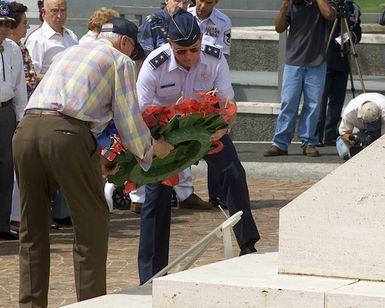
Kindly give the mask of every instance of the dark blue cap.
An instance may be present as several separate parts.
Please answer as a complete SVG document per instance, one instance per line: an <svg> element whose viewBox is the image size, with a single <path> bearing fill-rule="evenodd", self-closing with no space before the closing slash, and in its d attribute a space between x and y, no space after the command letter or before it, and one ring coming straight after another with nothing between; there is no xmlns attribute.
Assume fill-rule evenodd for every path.
<svg viewBox="0 0 385 308"><path fill-rule="evenodd" d="M12 11L11 8L10 3L4 1L0 1L0 22L9 22L7 21L15 22L15 20L12 15Z"/></svg>
<svg viewBox="0 0 385 308"><path fill-rule="evenodd" d="M180 9L172 16L169 23L168 36L175 44L183 46L190 46L194 44L200 37L201 32L198 24L194 16L188 12L184 10Z"/></svg>
<svg viewBox="0 0 385 308"><path fill-rule="evenodd" d="M130 38L134 41L135 45L136 54L135 55L132 59L133 60L143 59L144 57L144 51L142 47L138 42L137 40L138 28L134 23L122 17L114 17L110 19L101 27L101 32L111 32L119 34L128 36ZM107 24L112 24L112 28L110 27L106 27L105 25Z"/></svg>

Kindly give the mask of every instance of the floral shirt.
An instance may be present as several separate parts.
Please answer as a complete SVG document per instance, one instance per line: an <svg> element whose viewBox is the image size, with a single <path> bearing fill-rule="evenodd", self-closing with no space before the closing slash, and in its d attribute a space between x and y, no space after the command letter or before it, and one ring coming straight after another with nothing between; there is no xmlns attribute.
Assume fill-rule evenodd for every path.
<svg viewBox="0 0 385 308"><path fill-rule="evenodd" d="M23 43L19 42L18 44L22 53L24 66L24 70L25 78L27 89L28 97L30 97L37 85L37 76L36 72L32 63L32 59L27 49Z"/></svg>

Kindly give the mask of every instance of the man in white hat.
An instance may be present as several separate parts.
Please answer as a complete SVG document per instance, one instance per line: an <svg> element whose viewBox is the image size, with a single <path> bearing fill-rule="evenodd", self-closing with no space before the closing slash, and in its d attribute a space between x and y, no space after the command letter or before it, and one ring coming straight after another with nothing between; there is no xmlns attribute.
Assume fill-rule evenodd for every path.
<svg viewBox="0 0 385 308"><path fill-rule="evenodd" d="M340 136L337 139L336 145L338 153L341 158L346 160L350 158L379 137L385 133L385 96L378 93L364 93L351 100L348 104L343 113L339 129Z"/></svg>

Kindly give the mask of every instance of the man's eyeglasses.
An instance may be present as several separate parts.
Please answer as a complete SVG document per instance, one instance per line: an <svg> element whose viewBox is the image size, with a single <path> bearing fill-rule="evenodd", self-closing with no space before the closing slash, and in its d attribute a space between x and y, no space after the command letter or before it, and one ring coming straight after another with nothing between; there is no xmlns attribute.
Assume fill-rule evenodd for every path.
<svg viewBox="0 0 385 308"><path fill-rule="evenodd" d="M183 55L187 54L188 50L191 53L196 53L200 51L200 47L192 47L194 48L184 49L175 49L174 52L178 55Z"/></svg>

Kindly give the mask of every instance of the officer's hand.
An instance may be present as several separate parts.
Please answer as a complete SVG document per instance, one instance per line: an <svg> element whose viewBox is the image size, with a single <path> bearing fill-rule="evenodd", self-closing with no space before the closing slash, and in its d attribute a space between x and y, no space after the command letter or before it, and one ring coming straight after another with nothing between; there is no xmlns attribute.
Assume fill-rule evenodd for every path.
<svg viewBox="0 0 385 308"><path fill-rule="evenodd" d="M171 144L165 141L164 137L162 135L159 139L155 140L154 141L153 145L154 153L158 158L163 158L167 156L174 148L175 147Z"/></svg>
<svg viewBox="0 0 385 308"><path fill-rule="evenodd" d="M211 141L215 141L220 139L227 133L228 129L229 128L223 128L225 129L221 129L214 132L211 136Z"/></svg>
<svg viewBox="0 0 385 308"><path fill-rule="evenodd" d="M106 176L115 174L119 171L120 167L118 164L113 164L103 156L101 154L100 156L100 162L102 173L102 175Z"/></svg>
<svg viewBox="0 0 385 308"><path fill-rule="evenodd" d="M357 141L356 136L353 136L355 135L348 133L344 133L346 134L341 135L341 138L347 143L351 145L355 145Z"/></svg>

